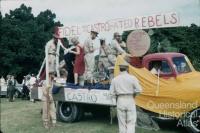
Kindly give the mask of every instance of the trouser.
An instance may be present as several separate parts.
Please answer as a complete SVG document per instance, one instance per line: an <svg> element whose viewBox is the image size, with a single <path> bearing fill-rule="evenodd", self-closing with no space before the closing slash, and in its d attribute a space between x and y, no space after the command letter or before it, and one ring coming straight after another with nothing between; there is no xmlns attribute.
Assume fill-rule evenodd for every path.
<svg viewBox="0 0 200 133"><path fill-rule="evenodd" d="M13 101L14 94L15 90L14 87L9 87L8 92L9 101Z"/></svg>
<svg viewBox="0 0 200 133"><path fill-rule="evenodd" d="M29 91L28 87L24 85L23 88L22 92L23 94L23 98L28 98L29 96Z"/></svg>
<svg viewBox="0 0 200 133"><path fill-rule="evenodd" d="M107 68L112 66L112 65L109 61L107 57L100 57L99 60L99 70L101 70L103 66L103 69L109 69Z"/></svg>
<svg viewBox="0 0 200 133"><path fill-rule="evenodd" d="M85 80L93 80L93 76L95 65L95 61L94 54L93 53L89 53L85 55L85 67L86 65L84 76L85 76Z"/></svg>
<svg viewBox="0 0 200 133"><path fill-rule="evenodd" d="M136 114L136 109L134 101L133 96L121 96L123 97L118 97L117 102L117 112L119 128L119 133L135 133L135 127L137 115Z"/></svg>
<svg viewBox="0 0 200 133"><path fill-rule="evenodd" d="M49 103L47 101L46 99L44 102L43 100L43 122L46 123L44 122L51 124L55 124L56 122L56 111L54 101L50 100L52 101L49 101ZM46 105L48 104L49 104L50 105Z"/></svg>

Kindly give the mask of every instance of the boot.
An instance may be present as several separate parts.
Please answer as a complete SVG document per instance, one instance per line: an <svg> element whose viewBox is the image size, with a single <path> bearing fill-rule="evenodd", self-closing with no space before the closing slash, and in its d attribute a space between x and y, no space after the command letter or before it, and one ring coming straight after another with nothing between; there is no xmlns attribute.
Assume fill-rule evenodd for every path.
<svg viewBox="0 0 200 133"><path fill-rule="evenodd" d="M50 128L49 123L48 121L44 121L43 124L44 128L49 129Z"/></svg>

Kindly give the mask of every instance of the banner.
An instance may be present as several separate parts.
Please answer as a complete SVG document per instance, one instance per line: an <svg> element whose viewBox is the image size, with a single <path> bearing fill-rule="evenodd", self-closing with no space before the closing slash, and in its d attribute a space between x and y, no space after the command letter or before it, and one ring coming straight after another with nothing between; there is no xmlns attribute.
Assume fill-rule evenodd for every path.
<svg viewBox="0 0 200 133"><path fill-rule="evenodd" d="M100 32L98 33L107 32L118 32L130 30L139 29L161 28L168 27L174 27L179 26L179 15L175 12L170 12L172 13L161 14L157 14L148 16L132 17L128 18L124 18L114 19L103 22L99 22L91 24L79 25L75 25L69 26L59 27L59 33L60 37L64 37L79 36L83 34L89 33L92 30Z"/></svg>

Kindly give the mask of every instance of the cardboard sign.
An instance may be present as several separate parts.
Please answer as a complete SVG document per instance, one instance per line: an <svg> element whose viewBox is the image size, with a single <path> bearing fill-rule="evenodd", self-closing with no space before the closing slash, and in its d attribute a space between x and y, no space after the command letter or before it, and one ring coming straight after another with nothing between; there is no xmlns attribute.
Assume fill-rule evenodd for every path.
<svg viewBox="0 0 200 133"><path fill-rule="evenodd" d="M80 36L81 35L88 33L92 30L97 31L100 33L109 32L118 32L130 30L139 29L159 28L168 27L174 27L179 26L179 17L177 13L173 12L169 13L157 14L146 16L134 17L126 18L122 18L114 19L103 22L99 22L91 24L79 25L75 25L69 26L59 27L59 33L60 37Z"/></svg>
<svg viewBox="0 0 200 133"><path fill-rule="evenodd" d="M108 90L98 90L94 89L90 90L86 89L78 89L64 88L65 101L71 102L82 103L94 104L105 105L116 105L116 101L113 101L110 95L110 91Z"/></svg>
<svg viewBox="0 0 200 133"><path fill-rule="evenodd" d="M150 38L148 34L149 33L144 32L146 31L140 30L136 30L132 32L128 35L127 42L127 47L131 55L135 57L139 57L143 55L149 50L150 46Z"/></svg>

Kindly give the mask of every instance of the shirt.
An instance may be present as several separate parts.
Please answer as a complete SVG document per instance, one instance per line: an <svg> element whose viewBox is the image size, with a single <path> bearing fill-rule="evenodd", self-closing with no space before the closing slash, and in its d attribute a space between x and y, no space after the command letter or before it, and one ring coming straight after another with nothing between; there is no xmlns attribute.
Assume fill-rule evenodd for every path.
<svg viewBox="0 0 200 133"><path fill-rule="evenodd" d="M33 84L37 83L36 82L36 78L35 77L31 77L29 83L30 81L30 85L33 86Z"/></svg>
<svg viewBox="0 0 200 133"><path fill-rule="evenodd" d="M121 48L121 47L119 43L118 44L117 40L114 39L114 41L113 39L110 45L112 52L113 55L118 55L126 52Z"/></svg>
<svg viewBox="0 0 200 133"><path fill-rule="evenodd" d="M45 52L46 66L47 67L48 62L49 64L49 54L52 54L56 56L55 61L56 59L56 68L59 68L59 59L60 47L61 47L65 50L67 50L63 45L59 39L58 38L57 46L54 42L54 39L50 39L52 40L48 41L45 47ZM48 73L47 70L48 70L46 67L46 73L47 73L46 78L46 79L49 83L49 71ZM59 70L57 70L57 76L59 77L60 75Z"/></svg>
<svg viewBox="0 0 200 133"><path fill-rule="evenodd" d="M59 56L60 48L61 46L65 51L66 49L60 41L59 39L57 44L58 45L54 44L54 39L50 39L52 40L48 41L45 47L46 52L49 54L50 52L50 54L54 54L58 56Z"/></svg>
<svg viewBox="0 0 200 133"><path fill-rule="evenodd" d="M119 95L133 95L135 93L141 93L142 91L142 89L137 78L135 76L128 74L128 72L124 71L126 72L121 72L120 75L119 75L112 80L110 90L112 98L113 97L115 97Z"/></svg>
<svg viewBox="0 0 200 133"><path fill-rule="evenodd" d="M94 52L94 42L90 37L86 39L84 43L84 50L85 54L92 53Z"/></svg>
<svg viewBox="0 0 200 133"><path fill-rule="evenodd" d="M106 44L103 48L101 45L100 50L100 54L99 52L100 57L103 56L107 56L111 54L111 50L109 46L107 45Z"/></svg>

